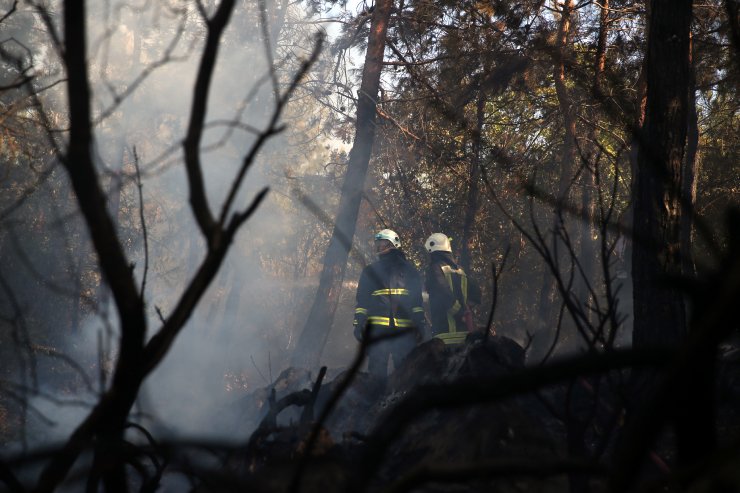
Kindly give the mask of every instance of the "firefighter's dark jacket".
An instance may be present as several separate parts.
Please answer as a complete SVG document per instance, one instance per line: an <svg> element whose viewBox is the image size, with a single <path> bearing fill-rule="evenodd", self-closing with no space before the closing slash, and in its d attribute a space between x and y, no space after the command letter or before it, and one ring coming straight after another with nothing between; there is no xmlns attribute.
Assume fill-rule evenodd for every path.
<svg viewBox="0 0 740 493"><path fill-rule="evenodd" d="M452 258L452 253L438 251L430 253L430 261L426 274L426 290L429 295L429 302L432 326L432 336L440 338L447 344L456 344L464 341L468 333L464 318L469 303L480 304L481 300L481 293L478 284L465 273Z"/></svg>
<svg viewBox="0 0 740 493"><path fill-rule="evenodd" d="M354 321L354 336L360 339L367 323L371 324L373 330L381 333L401 329L415 328L420 336L424 336L426 328L422 298L422 281L418 271L401 250L395 248L379 256L378 260L364 268L359 279L356 297L357 302Z"/></svg>

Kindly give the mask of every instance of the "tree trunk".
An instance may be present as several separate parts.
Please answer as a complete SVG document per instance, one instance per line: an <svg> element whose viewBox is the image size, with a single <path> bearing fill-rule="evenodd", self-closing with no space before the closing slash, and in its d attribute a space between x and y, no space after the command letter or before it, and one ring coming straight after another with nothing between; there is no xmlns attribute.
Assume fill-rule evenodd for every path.
<svg viewBox="0 0 740 493"><path fill-rule="evenodd" d="M582 224L582 219L565 217L560 210L567 203L572 187L572 181L575 177L579 158L576 143L577 136L576 109L572 96L567 86L567 62L570 55L568 47L572 31L574 0L568 0L562 3L556 48L558 55L554 76L556 92L561 112L563 116L564 134L560 163L560 176L558 188L557 206L555 222L568 232L574 254L578 254L580 249L585 246L584 242L589 240L590 223ZM587 460L588 452L585 442L586 429L588 424L581 412L570 412L566 423L567 437L567 449L570 457ZM569 492L574 493L584 493L589 491L588 477L581 474L571 473L567 475L569 480ZM577 302L585 302L586 294L585 280L575 272L575 294ZM558 260L558 264L564 266L571 265L571 269L577 269L566 250L564 253L568 258ZM580 180L584 186L583 193L586 197L587 177L591 174L589 170L583 170ZM568 278L570 273L561 271L555 274ZM572 386L579 390L579 384L573 381ZM561 296L569 296L569 293L561 293ZM577 315L570 313L574 320Z"/></svg>
<svg viewBox="0 0 740 493"><path fill-rule="evenodd" d="M633 123L634 127L632 132L630 144L630 171L632 179L632 191L638 175L638 157L640 146L640 133L644 127L647 104L647 47L643 56L643 60L637 82L636 93L637 93L636 110ZM651 2L646 2L646 17L648 21L646 24L644 38L648 39L650 35L650 30L649 21L652 9ZM632 211L627 220L630 230L632 230L632 215L634 215L634 204L630 204Z"/></svg>
<svg viewBox="0 0 740 493"><path fill-rule="evenodd" d="M482 129L484 121L485 97L485 91L479 91L478 95L476 116L477 120L476 125L476 131L473 137L473 153L469 170L469 180L468 193L463 224L462 239L462 246L460 254L460 263L462 267L466 272L470 272L471 254L473 247L473 231L475 220L479 207L479 202L480 188L479 184L481 171L482 153Z"/></svg>
<svg viewBox="0 0 740 493"><path fill-rule="evenodd" d="M692 250L692 239L697 187L696 179L698 168L698 142L699 138L698 117L696 103L696 83L695 70L692 66L691 83L689 93L688 106L687 146L683 172L682 193L682 202L683 206L680 231L681 237L680 244L682 264L682 274L689 278L695 277L696 273Z"/></svg>
<svg viewBox="0 0 740 493"><path fill-rule="evenodd" d="M636 174L633 180L633 226L635 242L632 259L634 306L633 345L638 348L660 345L674 346L686 333L683 295L667 285L667 276L676 276L681 274L681 255L680 244L682 169L687 130L690 65L689 38L691 15L691 0L653 0L650 18L647 59L647 101L644 126L641 132Z"/></svg>
<svg viewBox="0 0 740 493"><path fill-rule="evenodd" d="M601 240L597 235L594 225L596 214L596 188L595 171L589 166L582 171L580 178L581 205L583 216L576 236L578 257L582 272L576 274L575 282L576 286L576 300L582 304L585 311L584 320L588 322L590 327L595 327L596 314L592 308L594 304L591 293L595 288L596 276L597 241ZM599 162L593 161L593 167L598 166Z"/></svg>
<svg viewBox="0 0 740 493"><path fill-rule="evenodd" d="M681 238L684 159L689 113L689 95L691 83L691 57L690 34L692 15L692 0L652 0L650 4L645 69L647 87L644 125L636 134L638 146L632 186L633 226L632 274L634 314L633 348L676 347L686 335L686 313L683 293L669 285L671 280L682 274ZM713 352L692 354L694 372L682 382L681 395L669 395L672 400L668 406L673 412L679 465L690 464L706 453L712 442L713 430L711 411L713 399ZM631 378L633 406L638 410L656 391L656 383L660 381L653 372L633 371Z"/></svg>
<svg viewBox="0 0 740 493"><path fill-rule="evenodd" d="M338 303L349 251L354 234L375 134L376 101L379 90L380 78L388 24L393 0L378 0L373 11L367 50L360 89L358 95L354 144L350 152L348 168L344 179L335 226L325 255L318 288L310 313L301 333L292 360L293 365L309 368L317 366L327 339Z"/></svg>
<svg viewBox="0 0 740 493"><path fill-rule="evenodd" d="M609 29L609 0L602 0L599 23L599 30L594 67L594 80L593 89L597 96L601 95L602 88L601 84L606 64L606 58L607 52L606 48Z"/></svg>
<svg viewBox="0 0 740 493"><path fill-rule="evenodd" d="M598 122L602 114L598 105L594 105L590 112L590 117L593 123L589 135L589 165L581 174L580 179L582 196L581 201L583 213L586 219L579 230L579 258L582 268L583 281L579 289L578 299L586 303L593 302L590 287L594 289L599 281L597 271L598 242L606 241L606 238L600 238L595 223L597 215L597 183L596 178L600 164L600 150L598 144L599 137ZM594 60L594 68L592 90L597 100L602 100L602 81L606 65L607 51L607 39L609 32L609 0L603 0L600 6L599 29L597 44ZM596 327L596 312L586 307L586 319L590 327Z"/></svg>
<svg viewBox="0 0 740 493"><path fill-rule="evenodd" d="M557 57L554 76L556 92L561 112L563 116L564 138L560 161L560 176L557 199L560 207L566 202L573 177L574 164L577 158L576 145L576 112L566 82L566 62L569 57L568 44L571 32L573 0L568 0L562 4L561 17L557 38Z"/></svg>
<svg viewBox="0 0 740 493"><path fill-rule="evenodd" d="M558 172L559 176L557 195L557 204L553 220L554 234L562 227L560 211L567 201L574 173L573 165L577 157L576 148L576 125L575 110L566 83L566 61L568 57L568 42L571 30L573 1L569 0L561 5L559 26L556 41L556 57L553 76L560 109L563 119L564 133ZM548 348L552 342L550 335L554 330L556 315L559 310L556 279L554 273L548 271L547 266L543 276L543 283L540 297L539 316L539 326L536 337L540 337L540 342L549 341ZM559 265L566 265L562 261Z"/></svg>
<svg viewBox="0 0 740 493"><path fill-rule="evenodd" d="M694 347L696 369L691 371L685 382L687 392L680 396L677 404L675 421L678 450L678 460L685 465L692 465L706 457L715 448L717 440L716 420L715 387L717 367L716 351L720 340L714 340L711 346L701 351ZM693 53L694 45L689 33L689 59L690 73L687 103L687 135L686 152L683 164L681 190L680 245L681 275L688 278L694 278L696 274L691 248L697 187L698 147L699 134L696 101L696 72L693 63ZM692 330L714 330L702 324L703 317L700 312L685 315L692 320ZM703 307L691 307L691 313L707 309Z"/></svg>

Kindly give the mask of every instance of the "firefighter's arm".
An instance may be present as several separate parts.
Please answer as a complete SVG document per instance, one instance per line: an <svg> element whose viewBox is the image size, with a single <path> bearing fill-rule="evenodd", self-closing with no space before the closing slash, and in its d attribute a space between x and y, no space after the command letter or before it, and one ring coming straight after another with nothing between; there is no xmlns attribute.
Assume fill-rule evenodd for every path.
<svg viewBox="0 0 740 493"><path fill-rule="evenodd" d="M370 299L369 284L367 269L363 269L358 285L356 296L356 305L353 323L353 330L354 336L358 341L362 340L367 322L368 314L368 303Z"/></svg>
<svg viewBox="0 0 740 493"><path fill-rule="evenodd" d="M418 332L418 337L422 342L430 338L429 330L423 306L422 289L422 282L421 277L417 271L414 271L411 280L410 288L412 320Z"/></svg>

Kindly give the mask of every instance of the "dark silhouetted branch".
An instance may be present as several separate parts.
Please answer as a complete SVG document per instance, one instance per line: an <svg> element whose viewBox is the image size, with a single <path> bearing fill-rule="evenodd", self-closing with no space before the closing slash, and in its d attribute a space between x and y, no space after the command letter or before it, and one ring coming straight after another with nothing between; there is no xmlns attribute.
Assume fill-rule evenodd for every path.
<svg viewBox="0 0 740 493"><path fill-rule="evenodd" d="M542 479L559 475L577 473L604 476L608 475L608 468L595 462L579 460L535 459L529 457L518 460L493 459L484 461L456 465L444 464L427 464L416 467L385 489L383 493L400 493L412 491L420 487L431 483L438 484L454 484L463 485L474 481L489 480L497 480L509 478L516 479Z"/></svg>
<svg viewBox="0 0 740 493"><path fill-rule="evenodd" d="M204 49L202 54L194 91L188 128L185 139L183 143L190 195L190 203L193 214L210 248L216 224L208 204L200 161L200 146L205 120L210 86L213 75L222 33L227 25L234 6L234 0L223 0L219 5L217 10L212 19L207 19L208 32Z"/></svg>

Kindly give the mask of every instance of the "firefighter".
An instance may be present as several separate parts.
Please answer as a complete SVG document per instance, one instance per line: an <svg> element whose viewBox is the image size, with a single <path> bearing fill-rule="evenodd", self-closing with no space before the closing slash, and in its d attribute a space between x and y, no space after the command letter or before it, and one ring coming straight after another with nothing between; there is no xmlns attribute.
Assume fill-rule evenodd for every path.
<svg viewBox="0 0 740 493"><path fill-rule="evenodd" d="M467 276L464 270L458 266L453 258L450 238L441 233L432 233L425 242L425 247L430 256L425 282L425 287L428 294L431 319L431 330L432 336L440 339L447 344L458 344L463 343L469 333L476 330L470 305L480 303L481 297L480 289L475 281Z"/></svg>
<svg viewBox="0 0 740 493"><path fill-rule="evenodd" d="M364 268L359 279L356 297L357 302L354 321L354 334L359 342L368 337L368 373L385 378L387 374L388 359L392 358L394 369L398 368L401 362L424 336L426 332L426 322L422 301L422 287L421 276L413 264L407 260L402 250L398 235L390 229L384 229L374 235L374 245L378 260Z"/></svg>

